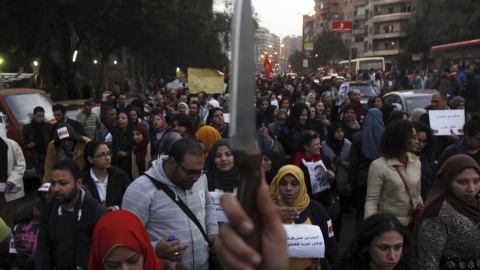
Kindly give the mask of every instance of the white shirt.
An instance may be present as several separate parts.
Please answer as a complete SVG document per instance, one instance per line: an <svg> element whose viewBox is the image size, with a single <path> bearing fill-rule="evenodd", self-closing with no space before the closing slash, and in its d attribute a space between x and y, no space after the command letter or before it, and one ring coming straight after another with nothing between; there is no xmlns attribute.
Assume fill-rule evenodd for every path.
<svg viewBox="0 0 480 270"><path fill-rule="evenodd" d="M92 178L95 184L99 194L100 200L102 205L106 207L106 196L108 180L108 173L107 175L104 181L105 182L100 182L97 178L93 172L93 169L90 170L90 175Z"/></svg>

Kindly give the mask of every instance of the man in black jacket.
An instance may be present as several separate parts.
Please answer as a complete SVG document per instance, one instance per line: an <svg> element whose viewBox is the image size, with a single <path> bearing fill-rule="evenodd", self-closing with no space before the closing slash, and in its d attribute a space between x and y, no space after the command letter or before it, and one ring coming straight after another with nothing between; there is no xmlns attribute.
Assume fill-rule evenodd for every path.
<svg viewBox="0 0 480 270"><path fill-rule="evenodd" d="M56 125L60 123L67 123L71 126L79 133L83 136L86 136L83 129L82 125L78 121L71 119L66 116L66 107L61 104L55 104L52 108L53 113L55 118L58 121L55 125L55 131L57 129Z"/></svg>
<svg viewBox="0 0 480 270"><path fill-rule="evenodd" d="M52 171L50 179L51 183L51 191L54 200L50 200L42 211L40 225L35 261L35 269L39 270L43 270L55 269L59 270L66 269L87 269L92 241L93 229L96 223L99 219L107 210L95 200L88 191L81 188L83 181L80 168L72 160L63 160L58 162L52 167Z"/></svg>
<svg viewBox="0 0 480 270"><path fill-rule="evenodd" d="M45 159L46 156L48 143L52 140L52 128L53 126L49 123L45 122L45 111L43 107L38 106L33 109L33 115L31 123L24 125L23 130L23 140L25 148L30 151L30 161L32 165L35 169L39 180L42 181L44 173Z"/></svg>

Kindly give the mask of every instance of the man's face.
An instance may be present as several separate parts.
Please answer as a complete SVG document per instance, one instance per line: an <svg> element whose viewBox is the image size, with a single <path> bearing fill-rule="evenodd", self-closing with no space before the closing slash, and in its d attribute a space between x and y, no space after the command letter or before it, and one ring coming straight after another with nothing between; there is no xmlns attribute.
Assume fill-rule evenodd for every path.
<svg viewBox="0 0 480 270"><path fill-rule="evenodd" d="M86 115L90 115L92 108L92 106L85 105L84 107L84 111Z"/></svg>
<svg viewBox="0 0 480 270"><path fill-rule="evenodd" d="M423 79L424 75L424 71L420 71L419 73L420 77L422 77Z"/></svg>
<svg viewBox="0 0 480 270"><path fill-rule="evenodd" d="M107 118L110 123L115 123L116 121L117 114L115 109L111 109L111 110L107 112Z"/></svg>
<svg viewBox="0 0 480 270"><path fill-rule="evenodd" d="M184 90L184 92L187 97L191 95L189 94L191 94L189 89L185 89L187 90Z"/></svg>
<svg viewBox="0 0 480 270"><path fill-rule="evenodd" d="M198 114L199 111L198 108L197 104L190 104L189 107L189 114L194 115Z"/></svg>
<svg viewBox="0 0 480 270"><path fill-rule="evenodd" d="M119 105L121 106L125 106L127 102L127 99L125 95L119 95L118 102Z"/></svg>
<svg viewBox="0 0 480 270"><path fill-rule="evenodd" d="M169 95L171 99L175 99L176 98L176 94L175 90L170 90L169 93Z"/></svg>
<svg viewBox="0 0 480 270"><path fill-rule="evenodd" d="M205 98L203 94L201 93L197 95L197 99L200 104L204 105L205 103Z"/></svg>
<svg viewBox="0 0 480 270"><path fill-rule="evenodd" d="M33 115L33 119L35 123L40 124L44 122L45 117L45 113L43 112L38 112Z"/></svg>
<svg viewBox="0 0 480 270"><path fill-rule="evenodd" d="M70 139L65 139L61 141L61 145L64 150L67 151L72 151L75 145L75 144L74 140Z"/></svg>
<svg viewBox="0 0 480 270"><path fill-rule="evenodd" d="M188 153L184 155L184 160L182 163L178 163L172 158L169 159L169 161L174 168L173 171L173 182L185 190L190 190L202 175L201 171L204 169L204 165L205 161L203 155L197 156L192 155Z"/></svg>
<svg viewBox="0 0 480 270"><path fill-rule="evenodd" d="M180 101L186 103L187 103L187 96L184 94L183 93L180 97Z"/></svg>
<svg viewBox="0 0 480 270"><path fill-rule="evenodd" d="M63 122L64 120L65 115L59 110L54 110L56 111L53 111L54 116L57 121L59 122Z"/></svg>
<svg viewBox="0 0 480 270"><path fill-rule="evenodd" d="M352 96L351 101L357 103L359 103L361 99L361 94L360 90L356 89L352 90Z"/></svg>
<svg viewBox="0 0 480 270"><path fill-rule="evenodd" d="M447 99L443 98L439 92L435 92L432 96L431 101L431 105L433 106L434 110L442 110L447 109Z"/></svg>
<svg viewBox="0 0 480 270"><path fill-rule="evenodd" d="M83 181L81 178L76 181L72 175L68 170L53 170L50 177L51 185L51 192L54 199L60 204L65 204L77 199L77 196L81 187Z"/></svg>

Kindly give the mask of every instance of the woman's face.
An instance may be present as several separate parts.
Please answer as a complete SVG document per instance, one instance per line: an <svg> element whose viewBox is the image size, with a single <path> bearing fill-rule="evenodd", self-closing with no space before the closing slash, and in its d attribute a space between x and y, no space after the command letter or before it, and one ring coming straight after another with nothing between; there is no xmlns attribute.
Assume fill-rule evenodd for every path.
<svg viewBox="0 0 480 270"><path fill-rule="evenodd" d="M376 99L375 97L374 103L374 107L378 109L381 109L383 106L384 105L381 99L382 98L377 97Z"/></svg>
<svg viewBox="0 0 480 270"><path fill-rule="evenodd" d="M381 234L375 237L370 244L370 249L369 251L371 259L369 263L371 269L391 270L396 267L402 255L403 249L403 236L399 232L395 231L389 231Z"/></svg>
<svg viewBox="0 0 480 270"><path fill-rule="evenodd" d="M224 119L223 112L219 110L215 112L212 117L212 124L215 126L219 127L223 127L224 123Z"/></svg>
<svg viewBox="0 0 480 270"><path fill-rule="evenodd" d="M350 104L350 99L347 95L347 98L346 96L342 104L343 105L345 106Z"/></svg>
<svg viewBox="0 0 480 270"><path fill-rule="evenodd" d="M272 94L270 97L270 101L273 101L277 99L276 96L277 95Z"/></svg>
<svg viewBox="0 0 480 270"><path fill-rule="evenodd" d="M315 111L316 111L315 107L311 106L313 107L310 107L310 117L311 119L315 118Z"/></svg>
<svg viewBox="0 0 480 270"><path fill-rule="evenodd" d="M320 138L316 138L309 143L310 144L305 144L305 146L304 146L306 151L305 151L307 156L312 156L321 154L320 153L321 145Z"/></svg>
<svg viewBox="0 0 480 270"><path fill-rule="evenodd" d="M298 101L300 103L305 104L306 100L306 96L302 95Z"/></svg>
<svg viewBox="0 0 480 270"><path fill-rule="evenodd" d="M311 94L309 97L309 98L308 102L313 105L315 103L316 99L316 95L315 94Z"/></svg>
<svg viewBox="0 0 480 270"><path fill-rule="evenodd" d="M321 102L320 102L316 105L315 109L316 107L316 111L318 115L323 115L324 113L325 107L323 103Z"/></svg>
<svg viewBox="0 0 480 270"><path fill-rule="evenodd" d="M266 156L262 156L261 166L263 167L265 173L268 173L271 169L272 165L272 161Z"/></svg>
<svg viewBox="0 0 480 270"><path fill-rule="evenodd" d="M120 270L118 269L127 270L143 270L144 258L143 254L132 250L126 247L122 246L116 246L104 260L103 265L105 270L115 270L113 269Z"/></svg>
<svg viewBox="0 0 480 270"><path fill-rule="evenodd" d="M178 107L178 112L184 114L186 114L186 111L187 107L183 104L179 104Z"/></svg>
<svg viewBox="0 0 480 270"><path fill-rule="evenodd" d="M133 132L133 140L135 144L138 144L142 142L144 138L143 134L135 130Z"/></svg>
<svg viewBox="0 0 480 270"><path fill-rule="evenodd" d="M117 122L118 127L122 128L123 129L127 127L128 125L128 118L126 114L122 112L118 115Z"/></svg>
<svg viewBox="0 0 480 270"><path fill-rule="evenodd" d="M464 137L465 139L465 141L469 150L475 150L479 151L480 149L480 132L478 132L472 136L468 133L466 133Z"/></svg>
<svg viewBox="0 0 480 270"><path fill-rule="evenodd" d="M417 147L417 153L420 153L425 147L427 143L427 133L425 132L418 132L417 135L418 142Z"/></svg>
<svg viewBox="0 0 480 270"><path fill-rule="evenodd" d="M161 95L155 98L155 102L158 104L163 104L164 100L163 96Z"/></svg>
<svg viewBox="0 0 480 270"><path fill-rule="evenodd" d="M223 172L227 172L231 170L234 166L234 157L231 151L227 146L223 145L219 146L216 152L215 157L215 162L217 169Z"/></svg>
<svg viewBox="0 0 480 270"><path fill-rule="evenodd" d="M269 105L268 101L264 100L263 102L262 100L261 108L264 112L265 111Z"/></svg>
<svg viewBox="0 0 480 270"><path fill-rule="evenodd" d="M157 115L155 115L152 120L154 128L158 130L161 129L161 128L163 124L163 120L161 116Z"/></svg>
<svg viewBox="0 0 480 270"><path fill-rule="evenodd" d="M136 111L135 110L131 110L129 113L129 115L133 123L136 123L138 120L138 115Z"/></svg>
<svg viewBox="0 0 480 270"><path fill-rule="evenodd" d="M346 122L354 122L356 118L356 114L355 114L354 110L347 110L344 114L344 118Z"/></svg>
<svg viewBox="0 0 480 270"><path fill-rule="evenodd" d="M479 193L480 189L480 176L474 169L470 168L463 171L455 177L451 185L453 193L458 199L467 204L471 205L476 202L477 198L477 194Z"/></svg>
<svg viewBox="0 0 480 270"><path fill-rule="evenodd" d="M280 180L279 185L280 199L287 205L291 205L299 195L300 186L299 182L293 175L289 174L287 174Z"/></svg>
<svg viewBox="0 0 480 270"><path fill-rule="evenodd" d="M344 132L343 128L341 128L337 129L334 133L333 136L335 140L342 141L344 138Z"/></svg>
<svg viewBox="0 0 480 270"><path fill-rule="evenodd" d="M290 109L290 104L289 100L284 100L282 103L282 108L287 110L288 112Z"/></svg>
<svg viewBox="0 0 480 270"><path fill-rule="evenodd" d="M106 144L100 144L94 154L94 155L89 158L89 160L92 164L93 166L98 168L101 169L106 169L110 168L111 164L111 154L110 150Z"/></svg>
<svg viewBox="0 0 480 270"><path fill-rule="evenodd" d="M298 121L299 121L300 124L305 125L306 122L309 116L309 111L305 109L301 114Z"/></svg>
<svg viewBox="0 0 480 270"><path fill-rule="evenodd" d="M273 112L273 117L276 118L278 114L279 109L277 108L275 108Z"/></svg>
<svg viewBox="0 0 480 270"><path fill-rule="evenodd" d="M416 153L418 152L418 140L416 130L412 128L412 135L408 143L408 147L407 151L409 152Z"/></svg>
<svg viewBox="0 0 480 270"><path fill-rule="evenodd" d="M183 126L179 125L178 121L176 120L174 120L173 123L173 127L174 131L180 134L182 138L184 138L188 135L187 132L187 128Z"/></svg>

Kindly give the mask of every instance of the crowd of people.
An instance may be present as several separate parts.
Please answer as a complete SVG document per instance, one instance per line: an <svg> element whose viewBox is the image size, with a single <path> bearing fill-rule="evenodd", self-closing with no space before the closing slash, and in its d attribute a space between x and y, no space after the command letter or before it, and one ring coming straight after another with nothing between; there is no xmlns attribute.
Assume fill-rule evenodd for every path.
<svg viewBox="0 0 480 270"><path fill-rule="evenodd" d="M253 224L230 194L222 196L222 206L231 223L217 222L217 203L212 200L211 193L237 194L241 170L229 140L229 124L224 114L230 113L231 102L229 94L191 93L188 88L168 89L157 83L139 92L127 93L103 92L100 116L92 112L92 102L88 101L74 120L66 116L66 108L60 104L52 107L56 123L45 122L45 108L34 107L31 123L24 126L24 146L30 153L30 161L42 183L38 202L18 211L17 200L24 196L22 179L26 164L19 145L6 137L0 140L0 157L8 167L0 173L0 181L5 183L5 196L0 196L0 240L16 242L17 256L7 252L0 256L0 266L4 269L117 269L128 266L134 269L220 269L220 261L225 269L257 268L274 269L480 269L480 206L478 198L480 187L480 117L474 106L460 96L472 90L479 92L480 75L472 77L468 69L464 82L452 75L456 82L451 90L442 76L428 84L436 89L428 106L408 115L399 108L385 103L381 95L371 98L367 104L361 104L361 91L353 88L345 98L338 95L339 82L334 77L317 85L312 77L256 79L256 91L251 105L256 111L256 138L261 158L261 168L266 185L259 187L257 201L263 228L256 228L262 236L262 251L254 251L241 238L253 231ZM324 252L310 258L296 257L288 258L286 236L282 225L312 225L320 228ZM464 135L434 136L428 116L430 110L462 109L465 114ZM346 213L355 213L356 237L343 253L339 247L343 226L343 218ZM420 82L425 89L427 81L420 72L420 80L412 80L415 87ZM368 75L361 75L376 84L375 72Z"/></svg>

